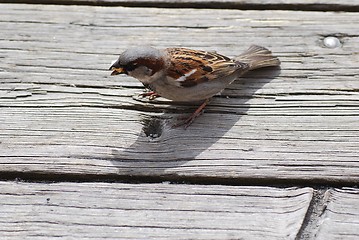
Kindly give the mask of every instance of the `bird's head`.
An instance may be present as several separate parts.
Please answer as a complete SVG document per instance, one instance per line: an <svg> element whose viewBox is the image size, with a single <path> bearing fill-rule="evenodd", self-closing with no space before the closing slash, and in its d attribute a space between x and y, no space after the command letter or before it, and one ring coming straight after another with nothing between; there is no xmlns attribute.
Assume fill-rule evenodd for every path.
<svg viewBox="0 0 359 240"><path fill-rule="evenodd" d="M133 77L137 79L143 83L148 84L154 81L158 78L159 73L164 69L165 65L165 54L163 51L150 47L146 46L144 47L138 47L130 48L124 51L119 57L111 66L109 70L113 70L112 71L111 75L126 74Z"/></svg>

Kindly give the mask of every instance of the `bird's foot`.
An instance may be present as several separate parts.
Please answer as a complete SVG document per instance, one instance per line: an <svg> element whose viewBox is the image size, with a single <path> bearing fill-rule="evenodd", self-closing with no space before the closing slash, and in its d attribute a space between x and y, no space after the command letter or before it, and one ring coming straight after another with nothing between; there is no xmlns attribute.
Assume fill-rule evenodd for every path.
<svg viewBox="0 0 359 240"><path fill-rule="evenodd" d="M149 91L151 92L145 92L140 94L139 96L144 97L142 98L147 97L150 99L148 100L153 100L157 98L158 97L160 97L160 95L153 91Z"/></svg>
<svg viewBox="0 0 359 240"><path fill-rule="evenodd" d="M197 109L195 112L188 117L186 118L180 118L180 120L185 120L173 125L174 128L182 126L186 129L192 124L195 119L201 115L204 111L204 109L209 102L209 99L206 99Z"/></svg>

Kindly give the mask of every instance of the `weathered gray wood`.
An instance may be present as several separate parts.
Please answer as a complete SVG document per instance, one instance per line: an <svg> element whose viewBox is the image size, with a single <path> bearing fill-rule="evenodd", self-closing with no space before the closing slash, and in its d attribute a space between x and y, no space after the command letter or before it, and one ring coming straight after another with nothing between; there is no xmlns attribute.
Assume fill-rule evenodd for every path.
<svg viewBox="0 0 359 240"><path fill-rule="evenodd" d="M295 239L305 215L312 196L312 188L296 188L280 189L265 187L244 187L155 184L79 183L26 183L0 182L0 211L2 216L0 220L0 234L3 239L23 239L27 237L34 239L48 239L52 237L104 239L239 239Z"/></svg>
<svg viewBox="0 0 359 240"><path fill-rule="evenodd" d="M330 239L352 239L354 240L359 238L359 189L345 188L343 189L335 189L329 190L326 196L327 198L327 204L325 210L321 216L320 224L318 227L318 231L316 235L316 239L321 239L325 240Z"/></svg>
<svg viewBox="0 0 359 240"><path fill-rule="evenodd" d="M112 6L153 7L178 8L210 8L229 9L275 10L292 10L299 11L297 10L312 11L346 11L355 12L359 11L359 5L358 1L348 0L335 1L319 0L210 0L212 1L204 0L100 0L34 0L0 0L0 2L17 3L29 3L33 4L35 3L46 4L50 3L53 4L74 4L89 5Z"/></svg>
<svg viewBox="0 0 359 240"><path fill-rule="evenodd" d="M359 148L358 127L359 115L358 48L359 38L357 33L359 13L214 10L158 9L111 7L12 5L1 4L0 72L0 172L9 174L28 173L89 175L200 177L304 181L321 182L357 182L359 178ZM223 93L224 97L215 97L207 110L188 130L170 128L176 117L192 111L194 107L171 105L161 98L153 102L131 98L143 88L137 81L127 77L110 77L107 68L120 52L130 45L145 43L160 47L181 46L217 51L232 57L254 43L269 47L282 61L282 70L265 70L254 73L235 83ZM321 40L328 35L337 36L342 42L341 48L329 49L324 47Z"/></svg>

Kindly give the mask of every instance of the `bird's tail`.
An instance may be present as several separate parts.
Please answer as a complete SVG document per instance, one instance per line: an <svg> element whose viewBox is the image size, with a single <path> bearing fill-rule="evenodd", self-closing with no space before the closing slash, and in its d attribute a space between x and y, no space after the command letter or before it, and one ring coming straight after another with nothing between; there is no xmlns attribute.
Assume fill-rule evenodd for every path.
<svg viewBox="0 0 359 240"><path fill-rule="evenodd" d="M265 67L278 66L280 65L280 61L277 57L273 56L271 51L263 47L255 45L252 45L249 49L234 59L237 60L235 61L247 63L249 65L249 69L247 70L251 70Z"/></svg>

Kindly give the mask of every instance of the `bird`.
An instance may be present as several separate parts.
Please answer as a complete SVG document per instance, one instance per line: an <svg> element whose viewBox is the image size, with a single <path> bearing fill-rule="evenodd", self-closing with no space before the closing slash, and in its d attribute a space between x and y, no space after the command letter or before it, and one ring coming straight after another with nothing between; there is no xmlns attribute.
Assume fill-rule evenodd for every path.
<svg viewBox="0 0 359 240"><path fill-rule="evenodd" d="M256 45L252 45L246 51L234 58L230 58L226 56L214 52L177 47L173 48L160 49L149 46L143 46L131 47L127 49L119 55L118 59L113 62L109 69L112 71L111 75L125 74L137 79L147 88L152 91L149 93L145 93L141 96L150 96L150 99L160 96L178 102L185 102L196 103L202 100L202 103L195 112L182 123L177 125L185 125L185 129L192 123L194 119L200 115L205 107L213 96L220 93L234 81L247 72L259 68L280 66L281 62L277 57L273 56L272 52L266 48Z"/></svg>

